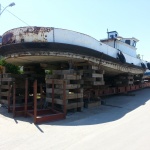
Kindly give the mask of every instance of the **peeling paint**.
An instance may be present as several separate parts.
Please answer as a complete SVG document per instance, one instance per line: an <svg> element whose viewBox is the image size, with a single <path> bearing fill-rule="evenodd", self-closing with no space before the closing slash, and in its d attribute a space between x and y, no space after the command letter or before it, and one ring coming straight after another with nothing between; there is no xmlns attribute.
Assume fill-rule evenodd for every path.
<svg viewBox="0 0 150 150"><path fill-rule="evenodd" d="M7 34L3 36L2 40L2 44L6 44L15 43L15 41L13 33L7 33Z"/></svg>
<svg viewBox="0 0 150 150"><path fill-rule="evenodd" d="M48 38L51 37L53 38L53 33L50 33L55 29L51 27L20 27L22 28L18 28L10 30L5 33L4 34L2 38L3 39L2 41L2 45L11 44L9 43L14 43L31 42L48 42Z"/></svg>

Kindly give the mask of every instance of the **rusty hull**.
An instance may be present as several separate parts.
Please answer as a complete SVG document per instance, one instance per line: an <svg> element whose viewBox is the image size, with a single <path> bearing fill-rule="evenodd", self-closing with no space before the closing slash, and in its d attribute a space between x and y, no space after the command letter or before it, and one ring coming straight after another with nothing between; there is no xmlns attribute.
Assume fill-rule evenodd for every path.
<svg viewBox="0 0 150 150"><path fill-rule="evenodd" d="M53 30L53 28L51 27L25 27L23 28L19 28L10 30L5 33L4 34L2 38L2 45L4 45L14 43L26 42L25 37L31 38L32 42L47 42L47 33L52 32Z"/></svg>

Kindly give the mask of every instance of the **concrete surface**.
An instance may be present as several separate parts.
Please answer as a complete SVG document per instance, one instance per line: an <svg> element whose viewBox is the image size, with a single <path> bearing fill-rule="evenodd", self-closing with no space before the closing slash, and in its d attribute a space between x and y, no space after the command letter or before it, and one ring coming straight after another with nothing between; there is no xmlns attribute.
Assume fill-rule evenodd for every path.
<svg viewBox="0 0 150 150"><path fill-rule="evenodd" d="M41 125L34 125L31 118L26 118L20 117L16 118L12 118L12 114L8 114L5 108L0 107L0 150L36 150L40 149L45 150L150 150L150 92L150 88L149 88L134 92L135 96L126 96L122 95L118 96L113 96L106 98L106 106L101 106L96 108L88 109L84 109L83 112L71 113L67 115L67 119L55 122L46 123Z"/></svg>

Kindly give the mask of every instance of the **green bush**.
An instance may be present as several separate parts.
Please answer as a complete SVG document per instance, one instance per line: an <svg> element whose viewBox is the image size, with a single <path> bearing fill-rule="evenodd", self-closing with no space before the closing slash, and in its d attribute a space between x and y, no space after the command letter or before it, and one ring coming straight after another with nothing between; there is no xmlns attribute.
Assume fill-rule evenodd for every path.
<svg viewBox="0 0 150 150"><path fill-rule="evenodd" d="M5 66L6 68L6 72L16 74L20 74L20 67L6 62L4 59L0 59L0 64L1 66Z"/></svg>

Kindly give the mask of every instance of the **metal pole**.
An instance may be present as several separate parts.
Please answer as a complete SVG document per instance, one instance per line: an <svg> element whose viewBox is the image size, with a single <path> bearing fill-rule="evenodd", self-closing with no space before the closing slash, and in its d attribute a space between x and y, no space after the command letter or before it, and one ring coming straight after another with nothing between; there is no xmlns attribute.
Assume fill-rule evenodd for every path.
<svg viewBox="0 0 150 150"><path fill-rule="evenodd" d="M43 93L42 82L40 85L40 96L41 94L40 103L40 107L42 110L42 105L43 97Z"/></svg>
<svg viewBox="0 0 150 150"><path fill-rule="evenodd" d="M66 107L66 83L64 79L63 84L63 103L64 109L63 109L65 116L67 112Z"/></svg>
<svg viewBox="0 0 150 150"><path fill-rule="evenodd" d="M13 86L13 117L15 117L15 113L16 101L16 85L14 81Z"/></svg>
<svg viewBox="0 0 150 150"><path fill-rule="evenodd" d="M12 85L11 86L9 81L7 85L8 85L8 95L7 99L8 103L8 112L12 111L10 109L10 97L11 93Z"/></svg>
<svg viewBox="0 0 150 150"><path fill-rule="evenodd" d="M27 108L28 98L28 78L26 78L25 81L25 105L24 109L25 111L24 115L26 116L27 112Z"/></svg>
<svg viewBox="0 0 150 150"><path fill-rule="evenodd" d="M1 11L1 3L0 6L0 16L2 14L7 7L11 7L15 5L15 3L13 2L11 3L7 6Z"/></svg>
<svg viewBox="0 0 150 150"><path fill-rule="evenodd" d="M37 113L37 80L35 80L33 86L34 90L32 91L34 91L33 95L34 101L34 123L36 123Z"/></svg>
<svg viewBox="0 0 150 150"><path fill-rule="evenodd" d="M54 109L54 78L52 81L52 109Z"/></svg>

